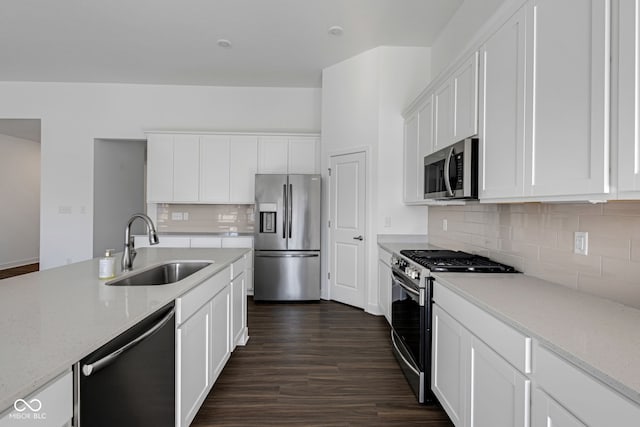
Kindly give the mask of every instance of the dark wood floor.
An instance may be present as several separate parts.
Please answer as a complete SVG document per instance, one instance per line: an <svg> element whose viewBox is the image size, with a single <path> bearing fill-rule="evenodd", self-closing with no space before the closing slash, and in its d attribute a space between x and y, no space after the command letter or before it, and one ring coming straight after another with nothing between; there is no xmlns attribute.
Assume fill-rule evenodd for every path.
<svg viewBox="0 0 640 427"><path fill-rule="evenodd" d="M39 271L39 263L34 263L36 264L31 264L12 268L8 269L0 270L0 279L3 279L16 276L33 272Z"/></svg>
<svg viewBox="0 0 640 427"><path fill-rule="evenodd" d="M439 406L422 406L418 404L392 354L388 326L384 318L369 315L360 310L333 302L323 302L315 304L256 304L249 298L248 318L250 339L246 346L237 348L191 426L378 426L382 425L397 426L452 426L446 415Z"/></svg>

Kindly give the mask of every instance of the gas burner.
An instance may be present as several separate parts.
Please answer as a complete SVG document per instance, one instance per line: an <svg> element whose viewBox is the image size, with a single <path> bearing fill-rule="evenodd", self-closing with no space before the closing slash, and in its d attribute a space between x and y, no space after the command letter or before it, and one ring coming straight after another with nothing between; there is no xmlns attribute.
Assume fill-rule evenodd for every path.
<svg viewBox="0 0 640 427"><path fill-rule="evenodd" d="M486 257L471 254L459 251L441 250L401 250L401 254L412 261L432 271L443 272L475 272L498 273L515 273L517 272L513 267L493 261Z"/></svg>

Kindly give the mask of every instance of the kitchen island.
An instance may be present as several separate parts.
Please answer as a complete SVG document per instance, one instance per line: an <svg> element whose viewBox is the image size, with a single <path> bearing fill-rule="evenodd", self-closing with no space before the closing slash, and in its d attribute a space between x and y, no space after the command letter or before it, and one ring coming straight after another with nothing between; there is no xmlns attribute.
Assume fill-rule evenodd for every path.
<svg viewBox="0 0 640 427"><path fill-rule="evenodd" d="M171 261L208 261L210 265L176 283L157 286L106 286L107 280L98 280L98 259L90 260L0 281L0 336L2 349L0 353L0 414L11 407L17 399L24 398L64 372L85 356L111 340L163 306L181 296L204 281L250 253L252 249L199 249L143 248L138 250L133 270L125 274L130 275L149 267ZM125 275L118 270L116 279Z"/></svg>

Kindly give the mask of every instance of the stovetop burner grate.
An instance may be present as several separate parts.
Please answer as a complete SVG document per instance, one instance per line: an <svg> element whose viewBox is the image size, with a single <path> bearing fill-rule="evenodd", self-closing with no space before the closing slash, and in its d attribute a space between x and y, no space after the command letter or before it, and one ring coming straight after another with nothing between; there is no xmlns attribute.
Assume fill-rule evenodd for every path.
<svg viewBox="0 0 640 427"><path fill-rule="evenodd" d="M401 254L420 265L433 271L444 272L476 272L499 273L515 273L517 272L513 267L493 261L488 258L459 251L439 250L401 250Z"/></svg>

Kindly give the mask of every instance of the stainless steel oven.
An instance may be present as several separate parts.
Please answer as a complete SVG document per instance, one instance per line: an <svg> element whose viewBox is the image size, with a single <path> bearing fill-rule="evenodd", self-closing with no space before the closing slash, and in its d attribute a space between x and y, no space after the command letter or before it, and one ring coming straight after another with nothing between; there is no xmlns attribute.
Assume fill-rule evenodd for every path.
<svg viewBox="0 0 640 427"><path fill-rule="evenodd" d="M424 199L476 199L478 192L478 140L469 138L425 156L424 161Z"/></svg>
<svg viewBox="0 0 640 427"><path fill-rule="evenodd" d="M420 403L430 403L434 398L430 390L431 332L431 295L433 287L430 278L418 269L409 265L405 260L394 256L392 270L392 293L391 312L392 326L391 335L394 354L409 383Z"/></svg>

